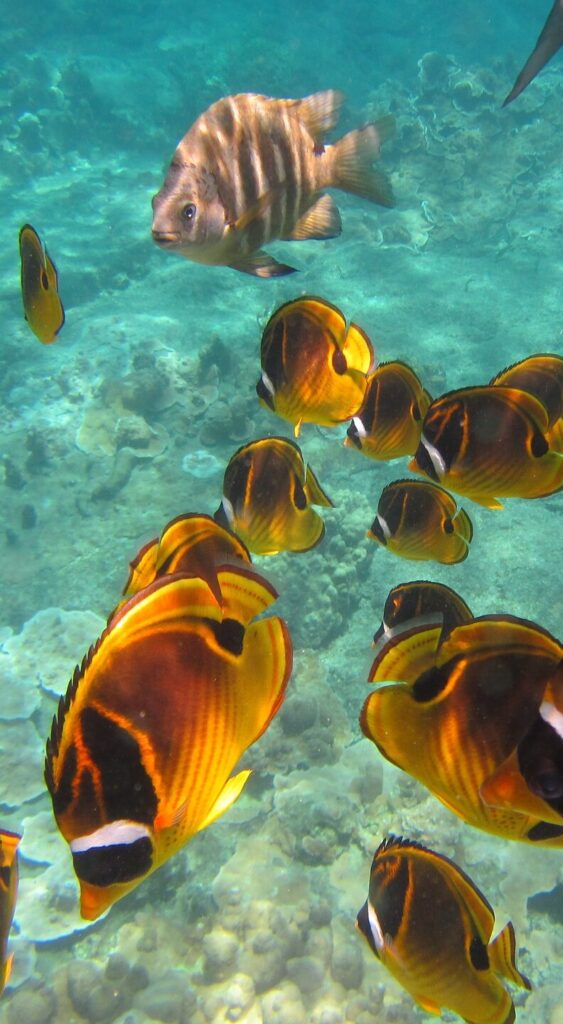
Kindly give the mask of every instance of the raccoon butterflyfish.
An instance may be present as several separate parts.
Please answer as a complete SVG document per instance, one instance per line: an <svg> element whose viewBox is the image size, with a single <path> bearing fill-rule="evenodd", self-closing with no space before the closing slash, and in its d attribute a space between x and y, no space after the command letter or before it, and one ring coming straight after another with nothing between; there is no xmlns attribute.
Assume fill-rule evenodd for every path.
<svg viewBox="0 0 563 1024"><path fill-rule="evenodd" d="M561 835L563 831L563 662L546 688L540 708L528 731L508 758L482 785L481 794L484 801L497 808L512 809L539 818L540 822L533 834L535 838Z"/></svg>
<svg viewBox="0 0 563 1024"><path fill-rule="evenodd" d="M307 296L281 305L268 321L261 340L261 358L262 374L256 388L260 403L294 425L295 435L299 435L301 424L308 422L323 426L335 426L357 414L364 400L369 372L373 369L374 351L370 340L363 330L353 323L348 324L340 310L323 299Z"/></svg>
<svg viewBox="0 0 563 1024"><path fill-rule="evenodd" d="M348 447L355 447L368 457L378 460L386 460L414 454L419 442L423 418L432 400L415 373L408 365L399 361L380 363L368 379L366 393L362 407L352 419L344 444Z"/></svg>
<svg viewBox="0 0 563 1024"><path fill-rule="evenodd" d="M21 267L21 286L25 319L38 339L46 345L55 341L65 321L64 311L58 291L58 275L54 265L34 228L27 223L20 229L19 240Z"/></svg>
<svg viewBox="0 0 563 1024"><path fill-rule="evenodd" d="M47 745L45 776L58 827L69 845L80 886L82 916L92 921L172 856L197 832L207 827L237 799L250 773L246 770L230 775L245 750L263 733L283 701L292 663L292 646L286 625L278 616L260 617L278 596L270 585L250 568L227 567L216 570L222 603L203 579L183 575L163 576L132 597L117 612L75 673L59 706Z"/></svg>
<svg viewBox="0 0 563 1024"><path fill-rule="evenodd" d="M422 620L435 619L437 623L441 622L443 638L453 627L472 620L473 614L464 600L451 588L443 584L430 581L412 581L397 585L389 593L385 602L381 625L374 635L373 642L374 646L379 648L399 632Z"/></svg>
<svg viewBox="0 0 563 1024"><path fill-rule="evenodd" d="M8 940L16 903L18 883L18 847L21 839L20 835L7 830L0 829L0 994L2 993L10 977L13 958L13 954L7 954Z"/></svg>
<svg viewBox="0 0 563 1024"><path fill-rule="evenodd" d="M504 108L521 93L558 51L563 44L563 0L554 0L551 10L531 54L517 77L513 87L502 104Z"/></svg>
<svg viewBox="0 0 563 1024"><path fill-rule="evenodd" d="M283 551L305 551L315 546L322 540L325 530L324 522L311 505L332 507L333 503L321 487L311 467L305 465L300 448L295 442L281 437L270 437L251 442L238 449L229 461L224 477L222 502L214 516L221 525L230 526L254 554L271 555Z"/></svg>
<svg viewBox="0 0 563 1024"><path fill-rule="evenodd" d="M509 921L491 942L496 919L491 906L470 878L448 858L413 841L390 835L381 843L374 856L370 873L368 898L357 916L356 927L365 938L374 954L423 1009L439 1016L443 1008L451 1010L471 1024L513 1024L515 1017L514 1005L502 979L530 991L531 983L516 967L516 941L513 924Z"/></svg>
<svg viewBox="0 0 563 1024"><path fill-rule="evenodd" d="M200 115L179 143L161 189L153 199L152 239L160 246L198 263L227 266L265 279L291 273L295 268L278 262L261 248L273 240L327 239L341 234L340 212L325 189L338 188L384 206L393 206L392 190L383 173L372 166L380 154L380 147L394 131L394 118L390 115L351 132L330 146L323 140L337 122L344 95L332 89L299 99L277 99L255 94L240 94L222 98Z"/></svg>
<svg viewBox="0 0 563 1024"><path fill-rule="evenodd" d="M383 756L422 783L452 811L473 826L505 838L530 842L538 846L563 846L563 825L546 824L548 816L523 813L512 807L495 807L484 799L483 788L528 735L561 670L563 647L554 637L530 621L500 615L480 617L456 627L443 639L441 625L413 627L391 638L377 653L368 680L381 685L366 698L359 721L364 734L375 743Z"/></svg>
<svg viewBox="0 0 563 1024"><path fill-rule="evenodd" d="M188 513L174 518L165 527L161 535L144 545L130 564L130 573L123 592L126 599L148 585L156 578L177 573L198 576L207 582L220 602L221 596L217 581L217 565L228 563L251 563L251 558L246 546L231 530L219 525L210 515Z"/></svg>
<svg viewBox="0 0 563 1024"><path fill-rule="evenodd" d="M409 468L441 483L449 489L489 508L503 508L497 497L539 498L555 493L563 488L563 449L557 436L550 435L548 415L543 404L531 394L518 389L494 385L454 390L432 402L424 418L420 443Z"/></svg>
<svg viewBox="0 0 563 1024"><path fill-rule="evenodd" d="M495 376L490 383L495 386L505 386L522 390L531 394L541 402L545 408L548 419L548 438L558 446L558 450L563 450L563 358L553 354L536 354L510 366Z"/></svg>
<svg viewBox="0 0 563 1024"><path fill-rule="evenodd" d="M369 537L399 556L413 560L432 560L448 564L461 562L467 557L473 533L472 523L464 510L458 507L451 495L441 487L418 480L402 479L388 484L383 490L379 499L376 516L368 532Z"/></svg>

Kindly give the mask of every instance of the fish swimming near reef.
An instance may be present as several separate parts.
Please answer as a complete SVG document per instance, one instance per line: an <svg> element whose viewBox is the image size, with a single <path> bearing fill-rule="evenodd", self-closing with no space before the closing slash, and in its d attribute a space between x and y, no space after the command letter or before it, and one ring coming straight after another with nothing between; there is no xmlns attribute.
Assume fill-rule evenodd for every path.
<svg viewBox="0 0 563 1024"><path fill-rule="evenodd" d="M516 1010L502 979L530 991L531 983L516 967L516 943L513 925L509 921L491 942L496 919L491 906L470 878L450 859L416 842L390 835L381 843L374 856L370 873L368 899L359 912L355 926L365 938L374 954L423 1010L438 1015L446 1008L457 1013L469 1024L514 1024Z"/></svg>
<svg viewBox="0 0 563 1024"><path fill-rule="evenodd" d="M457 506L454 498L441 487L416 480L405 479L391 482L383 490L379 499L376 516L367 534L369 538L401 557L414 560L433 560L447 564L461 562L467 557L473 534L472 522L466 512Z"/></svg>
<svg viewBox="0 0 563 1024"><path fill-rule="evenodd" d="M65 321L65 314L58 290L58 277L57 270L34 228L26 223L20 230L19 241L21 268L21 285L25 319L36 336L43 344L49 344L55 341Z"/></svg>
<svg viewBox="0 0 563 1024"><path fill-rule="evenodd" d="M374 743L383 756L426 786L444 805L470 825L502 837L542 846L563 847L561 735L563 704L563 644L534 622L507 615L481 616L455 627L444 638L442 626L415 623L380 644L368 678L377 688L365 699L360 718L361 731Z"/></svg>
<svg viewBox="0 0 563 1024"><path fill-rule="evenodd" d="M223 814L238 798L251 772L245 769L231 775L245 750L262 734L282 704L292 665L292 646L287 627L280 617L263 615L276 599L275 589L247 566L217 568L220 603L205 580L180 574L161 577L128 600L109 620L106 630L76 670L55 717L46 750L45 777L59 829L69 845L80 887L82 917L92 921L159 867L195 835Z"/></svg>
<svg viewBox="0 0 563 1024"><path fill-rule="evenodd" d="M504 369L491 380L490 384L496 386L512 387L526 392L534 396L545 408L548 421L548 438L563 449L563 357L553 354L534 354Z"/></svg>
<svg viewBox="0 0 563 1024"><path fill-rule="evenodd" d="M363 405L350 424L344 444L348 447L355 447L368 457L378 460L386 460L414 454L419 442L423 418L432 400L415 373L408 365L399 361L380 363L369 376Z"/></svg>
<svg viewBox="0 0 563 1024"><path fill-rule="evenodd" d="M393 206L392 189L382 172L372 166L380 154L380 147L394 131L394 119L390 115L349 133L329 146L324 139L337 122L344 95L332 89L300 99L279 99L249 93L223 97L202 113L179 143L161 189L153 199L152 239L160 246L196 262L211 265L225 265L254 276L268 278L292 273L295 268L278 262L261 247L274 240L327 239L341 234L341 219L337 207L325 189L334 188L349 192L384 206Z"/></svg>
<svg viewBox="0 0 563 1024"><path fill-rule="evenodd" d="M209 515L188 513L176 517L167 524L160 537L147 542L140 550L130 565L130 572L123 593L126 600L161 576L181 573L199 577L206 580L218 601L222 600L217 578L217 566L229 563L250 564L251 557L244 543L229 529L220 525Z"/></svg>
<svg viewBox="0 0 563 1024"><path fill-rule="evenodd" d="M311 467L306 466L300 449L295 442L281 437L270 437L251 442L237 450L230 460L224 475L222 503L215 514L217 522L235 531L254 554L272 555L282 551L306 551L319 544L325 533L324 522L311 505L332 507L332 502L320 485Z"/></svg>
<svg viewBox="0 0 563 1024"><path fill-rule="evenodd" d="M373 645L378 648L386 643L395 635L404 631L415 622L419 624L421 620L435 619L441 622L443 637L456 626L469 621L474 617L465 600L451 588L441 583L429 581L412 581L397 585L389 593L385 602L381 625L374 635Z"/></svg>
<svg viewBox="0 0 563 1024"><path fill-rule="evenodd" d="M306 296L283 304L273 313L265 327L261 342L261 376L255 389L262 405L294 425L294 435L298 437L303 423L313 423L320 426L334 427L355 415L363 404L369 375L375 360L373 346L367 334L354 323L348 323L340 310L326 300L313 296Z"/></svg>
<svg viewBox="0 0 563 1024"><path fill-rule="evenodd" d="M503 108L513 101L523 91L563 45L563 0L555 0L555 1L533 50L525 65L519 73L512 89L502 104Z"/></svg>
<svg viewBox="0 0 563 1024"><path fill-rule="evenodd" d="M19 870L18 865L18 848L21 838L18 834L5 830L0 829L0 996L10 977L13 959L13 954L9 955L7 951L8 940L14 914L17 896Z"/></svg>
<svg viewBox="0 0 563 1024"><path fill-rule="evenodd" d="M538 498L548 496L563 489L563 447L556 431L551 431L548 413L542 402L529 392L496 384L465 388L449 392L431 403L423 422L420 442L408 469L424 474L454 492L492 509L503 508L500 497Z"/></svg>

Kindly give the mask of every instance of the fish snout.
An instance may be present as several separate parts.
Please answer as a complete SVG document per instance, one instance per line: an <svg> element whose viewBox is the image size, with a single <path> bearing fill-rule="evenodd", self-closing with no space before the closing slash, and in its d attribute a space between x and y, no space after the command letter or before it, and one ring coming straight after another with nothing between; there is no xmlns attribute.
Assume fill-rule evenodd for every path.
<svg viewBox="0 0 563 1024"><path fill-rule="evenodd" d="M158 230L159 229L152 227L152 237L154 242L161 247L168 248L178 245L180 240L180 236L178 232Z"/></svg>

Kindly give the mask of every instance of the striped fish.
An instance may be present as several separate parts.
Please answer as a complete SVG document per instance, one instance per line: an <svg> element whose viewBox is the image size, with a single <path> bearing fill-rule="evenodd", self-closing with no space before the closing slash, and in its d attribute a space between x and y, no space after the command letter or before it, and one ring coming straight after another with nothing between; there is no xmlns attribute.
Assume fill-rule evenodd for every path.
<svg viewBox="0 0 563 1024"><path fill-rule="evenodd" d="M380 146L395 130L392 115L350 132L332 145L324 145L325 134L336 125L344 96L338 91L329 90L300 99L277 99L250 93L222 98L197 118L177 147L162 188L153 198L153 240L161 247L176 252L193 261L211 265L226 265L261 278L291 274L295 268L278 262L261 248L272 240L326 239L341 233L340 213L325 188L339 188L385 206L393 206L392 188L383 173L372 166L380 153Z"/></svg>

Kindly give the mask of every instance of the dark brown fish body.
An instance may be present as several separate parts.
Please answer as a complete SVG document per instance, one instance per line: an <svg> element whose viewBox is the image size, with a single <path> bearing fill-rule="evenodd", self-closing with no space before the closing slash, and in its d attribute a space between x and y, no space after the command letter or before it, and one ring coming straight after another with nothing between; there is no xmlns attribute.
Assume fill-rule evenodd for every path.
<svg viewBox="0 0 563 1024"><path fill-rule="evenodd" d="M278 263L260 248L274 239L332 238L341 232L339 211L323 190L334 186L388 206L393 204L391 189L383 175L371 167L383 143L393 130L393 119L389 117L347 135L333 145L324 145L324 135L335 125L343 98L340 93L330 90L299 100L283 100L255 94L242 94L222 98L201 114L178 145L163 186L153 199L153 239L161 246L202 264L227 265L256 276L267 277L291 273L293 268Z"/></svg>
<svg viewBox="0 0 563 1024"><path fill-rule="evenodd" d="M563 0L555 0L552 8L534 49L523 68L520 72L511 91L503 102L503 107L506 106L518 96L536 76L555 54L563 44Z"/></svg>

